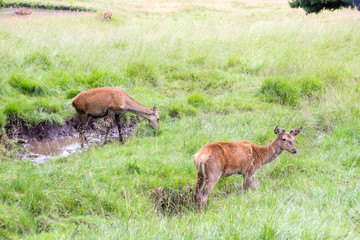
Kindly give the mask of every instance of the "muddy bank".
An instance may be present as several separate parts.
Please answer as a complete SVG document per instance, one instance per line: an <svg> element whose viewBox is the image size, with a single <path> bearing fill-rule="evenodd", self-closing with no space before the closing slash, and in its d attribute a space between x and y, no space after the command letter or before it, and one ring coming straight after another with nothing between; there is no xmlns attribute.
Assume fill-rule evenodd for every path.
<svg viewBox="0 0 360 240"><path fill-rule="evenodd" d="M37 140L37 141L45 139L53 140L54 139L68 137L78 137L79 133L78 128L80 123L79 119L75 118L71 118L64 121L63 125L52 125L45 123L40 123L36 125L30 126L20 118L12 117L8 121L8 123L5 127L6 132L8 137L16 140L20 142L25 142L29 140ZM106 131L106 127L103 123L103 119L91 119L88 125L86 126L85 131L87 135L91 135L95 134L99 137L104 137ZM128 117L122 121L121 124L122 131L121 132L124 137L129 134L135 129L136 123L136 118ZM111 123L111 128L109 134L109 138L118 138L118 132L117 127L113 119Z"/></svg>
<svg viewBox="0 0 360 240"><path fill-rule="evenodd" d="M30 160L36 163L43 163L54 157L64 157L81 150L78 127L79 127L80 121L76 118L66 119L62 125L52 125L45 123L40 123L34 126L28 124L20 118L11 117L5 127L5 130L8 137L22 144L26 149L25 153L22 154L21 158L23 159ZM106 128L104 123L104 119L91 119L85 129L85 133L90 144L90 145L102 143L106 132ZM121 132L123 137L125 138L133 133L137 122L137 118L128 117L124 117L120 125L122 129ZM114 119L111 123L111 128L109 132L108 139L118 139L118 130Z"/></svg>

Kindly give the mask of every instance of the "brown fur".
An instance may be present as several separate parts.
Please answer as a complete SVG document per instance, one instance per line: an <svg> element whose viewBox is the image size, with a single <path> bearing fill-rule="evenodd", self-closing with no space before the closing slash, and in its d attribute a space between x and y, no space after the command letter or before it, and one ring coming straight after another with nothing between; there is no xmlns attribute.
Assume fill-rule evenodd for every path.
<svg viewBox="0 0 360 240"><path fill-rule="evenodd" d="M265 146L259 146L245 140L237 142L217 142L205 144L194 156L194 162L198 172L198 179L195 191L195 197L201 208L204 206L209 195L215 185L221 177L226 177L235 174L241 174L243 177L243 189L256 188L257 183L252 179L253 176L261 166L272 161L285 150L295 154L297 150L294 145L294 138L303 128L298 128L290 131L289 133L282 130L277 126L274 131L277 136L272 142Z"/></svg>
<svg viewBox="0 0 360 240"><path fill-rule="evenodd" d="M106 11L104 14L103 20L109 20L110 19L111 21L112 13L111 11Z"/></svg>
<svg viewBox="0 0 360 240"><path fill-rule="evenodd" d="M80 118L80 137L87 142L84 132L84 128L92 117L97 118L107 117L109 120L115 117L119 132L119 142L124 142L121 134L120 119L120 115L130 112L146 118L149 122L152 128L159 129L159 117L156 105L151 109L144 106L138 103L122 90L115 88L95 88L78 94L72 101L72 105L76 110ZM110 124L108 124L105 136L104 143L106 142L108 133L110 128ZM83 140L82 145L83 147Z"/></svg>
<svg viewBox="0 0 360 240"><path fill-rule="evenodd" d="M28 10L23 10L15 11L14 13L17 15L28 15L32 14L32 10L30 10L26 9Z"/></svg>

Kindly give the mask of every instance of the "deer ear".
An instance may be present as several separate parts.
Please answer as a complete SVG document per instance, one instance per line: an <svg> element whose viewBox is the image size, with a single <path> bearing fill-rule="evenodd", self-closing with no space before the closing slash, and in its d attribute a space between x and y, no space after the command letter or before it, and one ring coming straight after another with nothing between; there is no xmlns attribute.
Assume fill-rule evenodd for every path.
<svg viewBox="0 0 360 240"><path fill-rule="evenodd" d="M290 131L290 133L292 136L296 136L297 135L301 132L302 128L302 127L298 128L297 128Z"/></svg>
<svg viewBox="0 0 360 240"><path fill-rule="evenodd" d="M274 133L277 135L279 135L281 132L282 131L280 127L278 126L276 126L274 130Z"/></svg>
<svg viewBox="0 0 360 240"><path fill-rule="evenodd" d="M156 112L157 110L157 105L155 104L153 108L153 112Z"/></svg>

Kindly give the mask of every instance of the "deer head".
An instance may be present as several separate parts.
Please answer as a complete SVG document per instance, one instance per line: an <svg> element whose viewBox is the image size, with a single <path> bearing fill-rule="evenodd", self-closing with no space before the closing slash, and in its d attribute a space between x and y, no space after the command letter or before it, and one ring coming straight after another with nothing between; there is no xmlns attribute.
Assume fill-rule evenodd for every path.
<svg viewBox="0 0 360 240"><path fill-rule="evenodd" d="M295 146L294 145L294 137L300 133L302 129L302 127L300 128L293 129L289 132L287 132L283 129L282 129L278 126L276 126L274 130L274 132L277 136L277 140L278 146L282 149L294 154L297 153L297 150Z"/></svg>
<svg viewBox="0 0 360 240"><path fill-rule="evenodd" d="M151 113L148 119L149 121L150 126L154 129L157 130L159 129L159 114L157 112L157 105L155 104L152 110L153 110L153 113Z"/></svg>

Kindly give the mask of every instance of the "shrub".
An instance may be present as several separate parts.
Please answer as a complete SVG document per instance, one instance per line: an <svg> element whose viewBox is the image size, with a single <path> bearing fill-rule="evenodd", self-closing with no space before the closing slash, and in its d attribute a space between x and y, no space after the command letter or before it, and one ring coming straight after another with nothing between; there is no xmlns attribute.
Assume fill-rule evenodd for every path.
<svg viewBox="0 0 360 240"><path fill-rule="evenodd" d="M286 104L293 105L297 104L299 95L300 95L300 91L296 85L291 83L287 78L282 78L276 77L278 78L270 78L265 80L262 85L260 89L260 93L264 95L267 100L271 102L278 102L282 104Z"/></svg>

